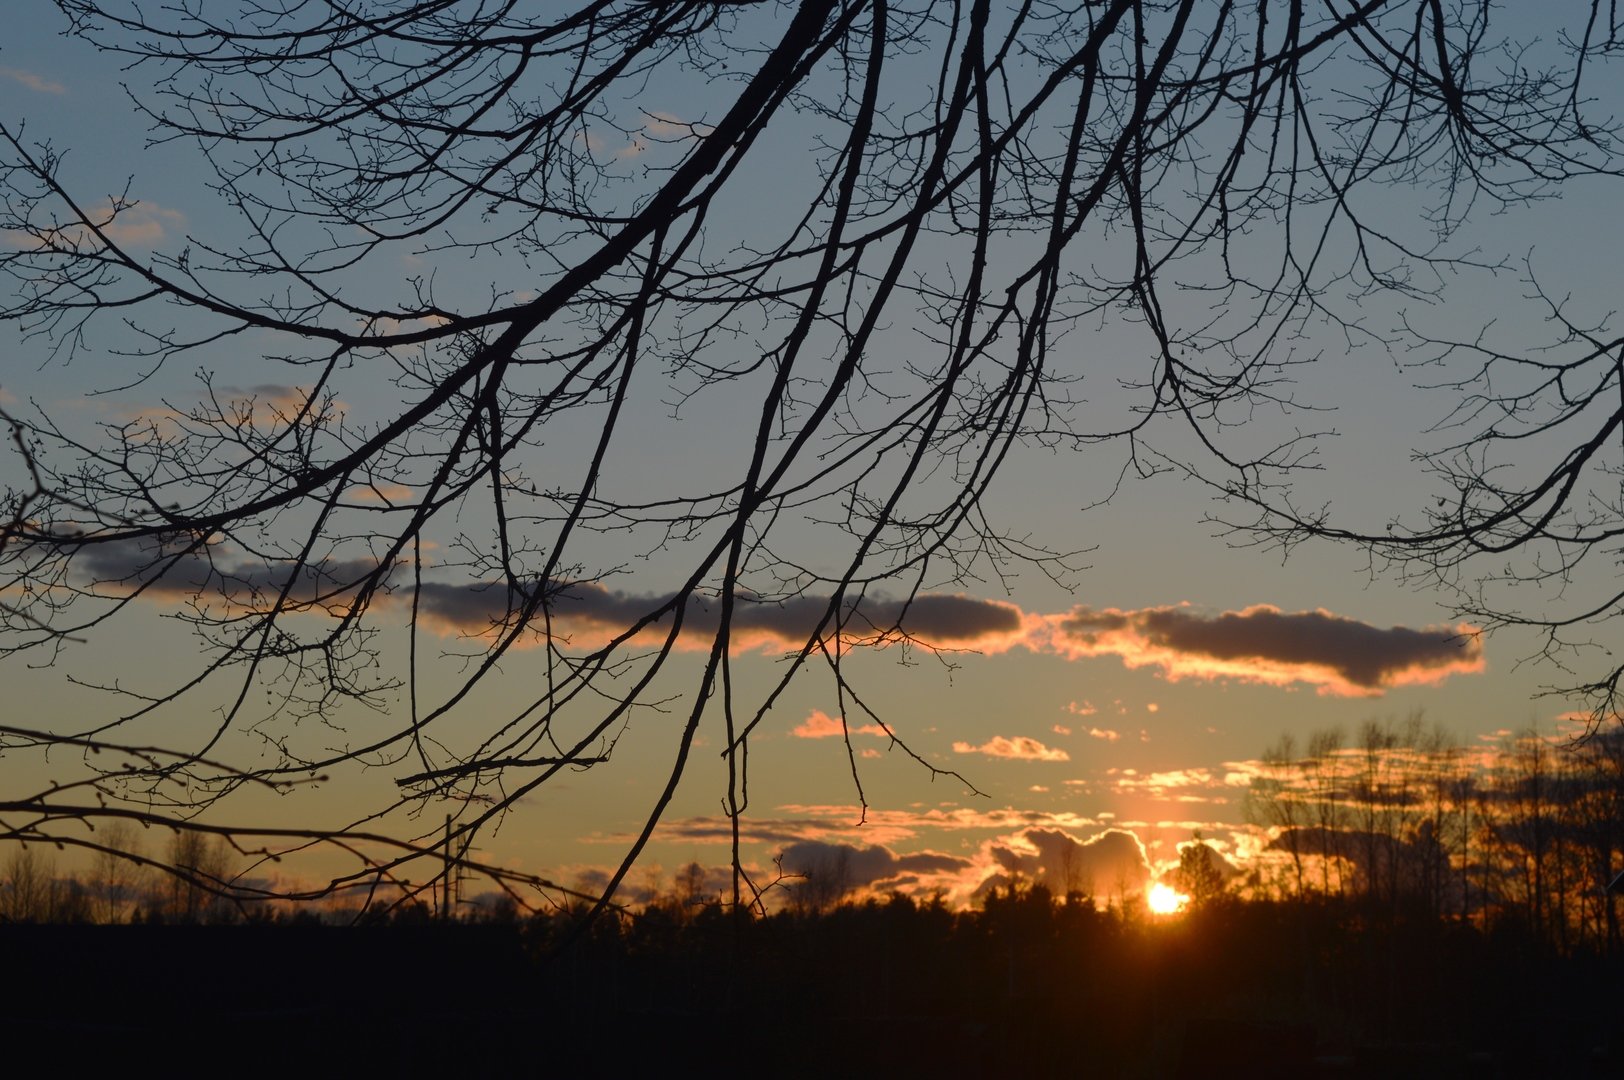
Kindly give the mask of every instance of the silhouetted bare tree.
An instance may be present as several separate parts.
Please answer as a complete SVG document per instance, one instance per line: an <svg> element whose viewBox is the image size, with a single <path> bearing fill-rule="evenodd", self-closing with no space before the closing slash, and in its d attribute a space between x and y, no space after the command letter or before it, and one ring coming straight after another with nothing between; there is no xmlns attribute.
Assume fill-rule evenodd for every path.
<svg viewBox="0 0 1624 1080"><path fill-rule="evenodd" d="M1448 240L1469 206L1512 206L1576 176L1614 171L1613 127L1588 90L1617 49L1612 7L1593 3L1548 66L1496 35L1500 12L1485 0L1351 0L1347 3L1072 0L1068 2L596 0L537 8L502 0L145 6L118 0L56 0L68 30L127 65L134 110L159 143L188 147L213 199L206 231L142 245L138 184L108 200L79 189L40 127L0 127L0 318L57 361L113 362L133 394L182 363L202 371L197 397L86 429L32 407L9 407L13 479L0 514L0 645L10 656L84 666L141 604L158 605L197 637L196 667L158 686L107 680L109 711L0 725L8 759L84 753L88 775L0 799L0 835L104 848L83 825L120 817L215 832L252 854L320 844L355 858L353 869L300 896L363 885L411 898L455 860L516 890L550 882L460 857L473 835L559 775L605 763L635 716L666 708L680 717L667 769L605 895L618 887L669 805L705 724L727 764L723 803L734 824L735 904L752 899L736 829L747 807L747 746L792 678L821 665L843 714L867 709L842 660L859 645L951 646L987 607L941 591L1031 565L1065 578L1073 564L994 520L985 494L1019 447L1085 451L1103 476L1184 467L1234 497L1289 511L1283 482L1310 459L1311 434L1254 423L1262 411L1291 414L1298 339L1313 322L1363 340L1360 304L1371 295L1428 296L1457 268ZM1459 507L1407 542L1443 569L1477 548L1589 541L1613 518L1561 525L1613 437L1618 347L1574 333L1583 356L1514 395L1484 391L1467 406L1558 432L1593 424L1548 478L1525 488L1484 486L1466 443ZM359 769L385 770L399 793L343 823L300 829L238 827L234 794L349 781ZM771 687L747 696L733 675L737 651L766 643L788 655ZM1370 194L1396 182L1436 195L1422 231ZM426 638L463 634L453 678ZM478 696L504 661L524 693ZM1291 535L1329 525L1302 515L1265 522ZM704 432L690 469L668 440ZM457 810L450 830L418 811L433 800ZM1491 356L1483 378L1525 358Z"/></svg>
<svg viewBox="0 0 1624 1080"><path fill-rule="evenodd" d="M1198 831L1191 841L1180 846L1178 866L1173 873L1174 887L1189 898L1190 905L1198 909L1207 908L1221 900L1225 895L1228 884L1221 855L1202 839Z"/></svg>
<svg viewBox="0 0 1624 1080"><path fill-rule="evenodd" d="M16 846L9 852L0 875L0 916L11 922L46 922L54 916L53 901L54 861L37 846Z"/></svg>

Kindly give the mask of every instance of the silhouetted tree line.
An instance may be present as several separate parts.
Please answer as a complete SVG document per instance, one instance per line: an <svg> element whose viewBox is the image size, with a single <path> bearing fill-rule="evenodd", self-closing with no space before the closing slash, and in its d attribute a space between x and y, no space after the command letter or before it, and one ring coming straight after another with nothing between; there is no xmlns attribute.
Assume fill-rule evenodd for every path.
<svg viewBox="0 0 1624 1080"><path fill-rule="evenodd" d="M1586 1075L1619 1063L1615 959L1573 939L1567 948L1523 919L1434 917L1420 905L1401 906L1382 919L1363 895L1306 889L1288 896L1217 886L1182 916L1154 918L1139 899L1103 904L1079 890L1059 897L1039 880L995 888L971 911L895 893L814 910L787 905L771 916L748 915L706 892L692 866L645 903L583 922L587 902L530 914L486 904L460 919L436 918L432 904L411 904L343 928L301 916L235 915L236 924L183 924L170 915L133 927L0 925L9 976L0 992L0 1030L35 1037L73 1031L76 1044L122 1046L134 1034L166 1031L184 1020L205 1052L226 1051L274 1023L281 1053L360 1054L372 1065L459 1064L477 1046L480 1063L535 1064L537 1053L557 1075L625 1075L645 1065L700 1060L712 1052L786 1076L968 1075L1207 1077ZM64 1009L88 973L117 978L140 992ZM1181 885L1214 865L1192 844L1183 849ZM222 972L217 979L153 977L152 972Z"/></svg>
<svg viewBox="0 0 1624 1080"><path fill-rule="evenodd" d="M132 824L117 821L99 831L100 847L86 868L60 873L55 849L44 844L15 845L0 864L0 922L33 924L220 923L274 919L277 914L258 902L256 890L236 876L232 849L222 838L193 831L176 831L161 842L142 837Z"/></svg>
<svg viewBox="0 0 1624 1080"><path fill-rule="evenodd" d="M1247 818L1265 833L1261 853L1241 862L1238 876L1206 843L1185 844L1169 881L1200 907L1224 900L1337 901L1370 916L1446 919L1484 928L1516 928L1555 952L1621 953L1619 898L1605 888L1624 865L1624 733L1602 733L1568 746L1526 731L1491 746L1470 747L1414 715L1403 722L1369 720L1350 738L1340 730L1316 731L1301 742L1286 734L1262 755L1247 794ZM275 919L264 889L237 876L233 850L224 840L191 830L160 835L118 822L101 830L95 861L70 873L59 873L53 850L40 844L15 847L0 866L0 921L32 923L222 922ZM373 893L350 904L334 903L323 916L337 922L359 919L366 901L388 910L366 918L418 922L447 918L517 920L523 914L508 894L447 905L427 891L419 897ZM799 918L832 913L865 896L834 846L824 864L800 874L779 874L776 906ZM668 890L651 881L634 917L638 926L685 926L719 902L702 866L680 868ZM1059 868L1048 868L1042 887L1076 886Z"/></svg>
<svg viewBox="0 0 1624 1080"><path fill-rule="evenodd" d="M894 893L825 907L789 906L766 918L735 915L726 905L668 894L637 912L594 923L583 936L567 910L538 917L524 925L528 946L560 972L548 1003L584 1035L626 1024L681 1044L725 1022L731 1045L793 1075L915 1075L930 1067L954 1075L1171 1076L1432 1076L1612 1075L1624 1059L1614 1000L1619 965L1594 939L1561 943L1516 917L1467 920L1412 904L1381 910L1361 895L1307 890L1287 897L1224 884L1200 843L1185 846L1174 880L1182 886L1207 882L1196 903L1178 917L1153 917L1140 899L1108 904L1080 891L1062 897L1037 880L991 889L976 910L952 910L940 900Z"/></svg>
<svg viewBox="0 0 1624 1080"><path fill-rule="evenodd" d="M1285 735L1266 753L1248 794L1249 817L1269 832L1270 840L1249 881L1253 894L1288 899L1333 897L1354 903L1367 913L1404 911L1490 927L1515 925L1558 952L1601 951L1614 955L1620 948L1618 897L1606 888L1624 863L1624 735L1608 731L1568 746L1529 731L1505 738L1496 746L1467 748L1446 733L1413 717L1402 723L1368 721L1351 740L1338 730L1316 732L1302 745Z"/></svg>

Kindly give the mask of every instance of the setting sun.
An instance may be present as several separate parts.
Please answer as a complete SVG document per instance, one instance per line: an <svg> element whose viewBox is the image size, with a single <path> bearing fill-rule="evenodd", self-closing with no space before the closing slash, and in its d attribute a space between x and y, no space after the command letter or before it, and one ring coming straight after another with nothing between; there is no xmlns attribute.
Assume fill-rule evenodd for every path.
<svg viewBox="0 0 1624 1080"><path fill-rule="evenodd" d="M1157 915L1169 915L1181 912L1188 902L1190 898L1160 881L1151 886L1147 894L1147 904L1151 913Z"/></svg>

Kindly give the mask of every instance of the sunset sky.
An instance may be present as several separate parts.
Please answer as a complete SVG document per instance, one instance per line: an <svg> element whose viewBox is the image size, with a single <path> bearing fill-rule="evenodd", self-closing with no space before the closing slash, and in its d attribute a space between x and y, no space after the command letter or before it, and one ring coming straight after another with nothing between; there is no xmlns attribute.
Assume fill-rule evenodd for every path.
<svg viewBox="0 0 1624 1080"><path fill-rule="evenodd" d="M1530 726L1556 736L1572 703L1539 692L1567 677L1549 664L1525 663L1539 641L1515 630L1481 638L1431 580L1404 580L1353 547L1313 543L1285 553L1224 528L1248 516L1176 472L1137 478L1121 443L1066 449L1026 446L1007 460L985 507L1000 531L1070 555L1056 581L1034 567L937 583L909 609L904 627L932 647L854 648L843 667L860 705L813 666L776 700L751 743L747 861L765 875L780 851L790 869L849 844L854 881L970 899L998 874L1053 872L1066 859L1102 895L1140 890L1197 830L1242 869L1260 844L1244 822L1244 795L1262 752L1280 736L1419 714L1475 747ZM45 0L23 0L9 9L0 58L0 122L67 151L62 173L91 206L127 188L141 206L118 225L129 248L174 253L196 237L235 227L184 142L152 147L119 84L148 77L59 34L62 19ZM1298 489L1298 506L1330 505L1339 524L1372 530L1418 517L1437 490L1410 455L1451 439L1438 425L1458 402L1436 371L1409 370L1381 344L1310 324L1298 351L1319 361L1294 371L1293 398L1327 412L1256 416L1260 441L1308 428L1329 433ZM579 884L601 883L640 826L661 784L708 638L680 641L666 681L678 698L632 712L607 764L561 777L526 796L499 829L479 836L480 857ZM51 667L35 655L8 658L2 713L37 724L110 714L118 707L88 682L144 693L187 679L199 656L187 626L169 618L210 574L196 559L183 562L84 646L69 643ZM142 375L105 335L71 361L6 324L0 402L19 415L40 410L70 430L170 414L200 399L195 364ZM1621 216L1581 183L1560 199L1481 219L1453 243L1535 266L1547 292L1596 320L1616 306ZM636 401L631 436L605 475L619 497L640 499L737 466L729 434L752 421L722 394L681 406L655 391ZM676 799L629 884L635 889L694 860L721 875L729 857L720 728L705 725ZM684 551L602 536L599 558L626 570L563 595L553 616L577 644L605 638L674 586ZM503 594L433 570L444 551L426 553L420 615L429 691L451 693ZM391 793L412 760L352 772L283 797L244 791L210 813L217 821L302 824L358 818ZM1449 303L1402 310L1438 336L1471 337L1488 322L1508 341L1540 341L1543 314L1515 273L1450 282ZM817 598L744 609L736 621L735 692L755 707L816 619ZM285 367L268 368L247 336L211 350L215 390L266 409L297 390ZM543 651L519 647L462 707L468 717L519 711L536 696ZM208 687L164 711L133 742L202 746L227 691ZM1128 370L1126 338L1074 328L1053 346L1107 386ZM447 295L474 303L493 276L522 293L525 266L482 267L464 283L453 257L429 258L399 274L443 272ZM391 719L353 708L333 727L297 726L293 737L328 746L362 745ZM359 373L342 387L342 405L360 420L395 401L394 388ZM377 605L387 663L404 664L406 591ZM843 559L811 524L791 537L795 556L820 573L836 572ZM105 579L126 578L147 554L111 546L92 551L81 568ZM0 786L12 792L44 787L41 759L0 756ZM779 193L766 175L736 205L741 222L774 214ZM857 607L857 624L894 619L899 599L880 586ZM595 432L585 425L554 436L558 462L575 462ZM251 761L268 744L238 730L218 750ZM1392 192L1394 229L1416 228L1414 192ZM324 854L273 873L319 878L341 865ZM661 102L661 108L692 117L714 113L714 102ZM1367 309L1373 324L1392 325L1403 307L1380 300ZM443 810L429 805L400 831L433 830ZM702 635L715 614L693 608L688 628ZM381 506L410 492L355 492ZM0 480L20 482L16 458L4 457ZM59 756L47 765L72 778L80 766ZM243 561L238 588L254 584L255 566ZM1107 389L1088 408L1117 405Z"/></svg>

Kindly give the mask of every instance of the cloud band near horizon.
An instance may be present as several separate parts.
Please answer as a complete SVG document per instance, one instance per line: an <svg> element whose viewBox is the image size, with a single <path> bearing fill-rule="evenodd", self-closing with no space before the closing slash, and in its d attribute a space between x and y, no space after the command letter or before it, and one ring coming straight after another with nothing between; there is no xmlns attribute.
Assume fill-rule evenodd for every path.
<svg viewBox="0 0 1624 1080"><path fill-rule="evenodd" d="M1291 612L1266 604L1211 614L1185 604L1132 609L1077 607L1060 614L1027 613L1012 603L960 594L923 594L902 600L874 594L839 601L838 620L831 617L832 597L808 594L775 601L743 593L736 595L727 630L732 651L796 651L817 633L832 642L830 626L839 621L842 647L913 642L929 648L1001 653L1017 648L1072 659L1115 656L1130 668L1149 668L1165 679L1230 680L1276 686L1307 685L1328 696L1375 696L1400 685L1435 684L1453 675L1482 672L1486 666L1478 630L1468 625L1378 626L1321 609ZM254 560L229 561L217 547L179 554L128 544L90 544L79 555L100 586L140 586L149 600L209 594L242 604L265 603L286 588L288 599L340 610L348 582L358 582L377 566L363 559L308 566L292 577L280 564ZM547 633L580 644L609 641L658 611L644 634L667 634L677 605L671 597L614 590L598 582L559 582L546 584L546 618L533 617L518 642L534 645ZM512 626L526 599L500 584L457 584L428 580L423 582L416 607L426 627L438 633L487 637ZM714 598L694 596L683 603L679 649L708 649L722 628L722 604ZM401 607L407 590L374 601Z"/></svg>
<svg viewBox="0 0 1624 1080"><path fill-rule="evenodd" d="M1070 659L1115 656L1130 668L1149 667L1165 679L1226 679L1274 686L1309 685L1325 696L1376 696L1396 686L1437 683L1453 675L1480 673L1486 667L1478 631L1469 625L1399 626L1382 627L1320 609L1291 612L1266 604L1212 614L1184 605L1128 610L1079 606L1064 614L1031 614L1008 602L955 594L926 594L904 601L869 595L845 605L843 639L853 644L885 645L905 640L936 648L1002 653L1017 647ZM735 606L730 630L735 650L794 650L804 645L828 610L830 598L807 595L776 603L745 596ZM564 631L613 635L659 605L659 598L618 592L594 583L561 587L551 606L552 619ZM425 585L424 611L464 634L488 630L499 617L484 593L466 588ZM720 625L720 605L714 600L690 600L684 615L684 645L707 648Z"/></svg>

